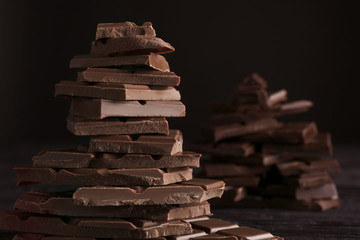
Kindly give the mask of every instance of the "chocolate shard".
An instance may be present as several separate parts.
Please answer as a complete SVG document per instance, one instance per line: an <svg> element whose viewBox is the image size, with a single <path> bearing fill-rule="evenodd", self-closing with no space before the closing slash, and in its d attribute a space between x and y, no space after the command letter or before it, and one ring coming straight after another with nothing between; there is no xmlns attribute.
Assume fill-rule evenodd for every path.
<svg viewBox="0 0 360 240"><path fill-rule="evenodd" d="M109 168L111 169L116 168L120 168L127 169L131 168L135 169L140 168L167 168L190 167L199 167L201 154L190 152L181 152L171 155L157 155L155 156L143 154L126 154L122 155L118 154L104 153L97 154L97 156L91 163L91 167L98 168Z"/></svg>
<svg viewBox="0 0 360 240"><path fill-rule="evenodd" d="M204 172L207 177L212 178L226 177L245 176L253 176L263 172L267 170L262 167L250 167L241 165L237 165L232 163L205 163L204 166Z"/></svg>
<svg viewBox="0 0 360 240"><path fill-rule="evenodd" d="M106 38L118 38L132 36L139 36L137 35L154 37L157 35L156 34L151 22L144 22L142 26L139 26L132 22L128 22L116 23L100 23L97 25L96 36L96 40Z"/></svg>
<svg viewBox="0 0 360 240"><path fill-rule="evenodd" d="M69 169L63 169L57 170L50 168L14 168L18 178L18 186L22 186L40 183L77 185L92 186L153 186L166 185L178 182L185 181L192 179L192 169L187 167L183 168L175 169L167 169L163 170L159 169L98 169L91 168Z"/></svg>
<svg viewBox="0 0 360 240"><path fill-rule="evenodd" d="M176 220L164 222L156 222L148 220L142 226L134 220L130 221L116 218L63 218L45 215L41 216L12 211L7 212L1 211L0 214L0 228L15 231L34 233L49 234L63 236L105 238L145 239L154 238L165 236L178 235L191 233L192 231L191 225L187 222Z"/></svg>
<svg viewBox="0 0 360 240"><path fill-rule="evenodd" d="M125 101L128 100L144 100L171 101L180 100L181 97L179 91L172 87L168 87L154 86L152 87L144 85L118 84L120 83L100 83L90 84L85 82L75 81L62 81L55 85L55 97L78 97L101 98L111 100Z"/></svg>
<svg viewBox="0 0 360 240"><path fill-rule="evenodd" d="M119 38L115 38L105 39L93 41L91 51L91 55L96 56L106 56L134 54L144 54L155 53L159 54L172 52L175 50L173 46L159 38L155 37L147 36L135 35L137 36L127 36Z"/></svg>
<svg viewBox="0 0 360 240"><path fill-rule="evenodd" d="M178 86L180 83L180 77L172 72L151 71L139 70L134 70L130 71L126 69L97 68L89 68L86 70L78 73L77 80L80 81L96 83L109 83L128 84L143 85L166 86Z"/></svg>
<svg viewBox="0 0 360 240"><path fill-rule="evenodd" d="M124 187L88 187L78 188L73 195L76 204L87 206L110 206L133 205L150 205L173 204L181 204L200 203L209 199L217 197L221 197L225 187L223 181L213 180L204 180L194 179L190 181L166 186L145 188L139 187L134 188Z"/></svg>
<svg viewBox="0 0 360 240"><path fill-rule="evenodd" d="M102 99L94 99L78 98L74 98L71 105L70 112L73 115L79 116L84 118L95 119L102 119L108 117L185 117L185 106L179 101L117 101Z"/></svg>
<svg viewBox="0 0 360 240"><path fill-rule="evenodd" d="M226 235L235 236L239 239L248 240L256 239L269 240L273 240L282 239L272 235L271 233L264 231L248 227L241 226L243 227L228 229L219 231L220 234Z"/></svg>
<svg viewBox="0 0 360 240"><path fill-rule="evenodd" d="M209 202L205 202L192 204L174 205L136 206L108 206L102 207L90 206L74 205L71 192L49 193L31 191L21 196L14 204L14 209L32 213L54 215L77 217L97 217L120 218L133 218L168 221L178 219L195 218L201 216L211 215Z"/></svg>
<svg viewBox="0 0 360 240"><path fill-rule="evenodd" d="M196 221L191 223L193 228L202 230L206 232L207 233L215 233L219 231L229 229L236 228L240 227L238 225L230 222L219 219L214 218L210 218L212 219L200 221Z"/></svg>
<svg viewBox="0 0 360 240"><path fill-rule="evenodd" d="M272 118L266 118L250 122L244 123L235 123L226 125L214 126L209 126L204 129L204 135L211 139L213 142L217 142L226 139L245 135L264 131L270 129L279 128L282 125L276 119Z"/></svg>
<svg viewBox="0 0 360 240"><path fill-rule="evenodd" d="M129 135L136 134L160 134L169 135L169 126L167 120L164 118L106 118L102 120L97 120L87 119L79 117L73 115L69 115L67 119L67 128L72 134L79 136L85 136L89 135L93 136L98 135L116 135L125 134Z"/></svg>
<svg viewBox="0 0 360 240"><path fill-rule="evenodd" d="M246 77L237 87L237 91L240 92L246 92L250 91L259 90L267 88L267 83L259 74L255 73L254 73L249 76Z"/></svg>
<svg viewBox="0 0 360 240"><path fill-rule="evenodd" d="M141 154L166 155L172 155L179 152L182 152L183 139L182 134L179 130L170 130L169 136L157 135L140 135L137 139L132 137L129 135L102 136L92 137L90 141L89 150L91 152L100 152L123 153L136 153Z"/></svg>
<svg viewBox="0 0 360 240"><path fill-rule="evenodd" d="M70 68L77 68L100 67L147 67L164 72L170 72L169 64L164 57L158 54L154 53L149 53L151 54L139 55L122 56L106 57L96 57L87 55L83 55L75 56L70 62Z"/></svg>
<svg viewBox="0 0 360 240"><path fill-rule="evenodd" d="M94 154L81 152L74 150L55 151L43 150L36 156L32 157L33 163L33 167L37 167L44 168L42 167L61 168L81 168L88 167L90 163L95 157Z"/></svg>
<svg viewBox="0 0 360 240"><path fill-rule="evenodd" d="M255 152L254 145L251 144L246 142L225 142L215 145L208 143L202 143L192 144L190 148L194 150L198 151L203 154L209 154L215 156L221 157L226 156L243 157L247 157Z"/></svg>

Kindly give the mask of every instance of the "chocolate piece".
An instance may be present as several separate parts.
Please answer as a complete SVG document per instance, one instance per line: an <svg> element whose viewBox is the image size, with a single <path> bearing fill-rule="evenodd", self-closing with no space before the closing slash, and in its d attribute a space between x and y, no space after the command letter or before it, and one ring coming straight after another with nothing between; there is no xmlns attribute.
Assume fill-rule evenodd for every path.
<svg viewBox="0 0 360 240"><path fill-rule="evenodd" d="M264 171L264 167L255 168L257 167L251 167L233 164L231 163L205 163L204 166L204 171L207 177L212 178L225 177L246 176L253 176L256 174L261 173Z"/></svg>
<svg viewBox="0 0 360 240"><path fill-rule="evenodd" d="M164 72L170 72L169 64L164 57L158 54L154 53L149 53L151 54L143 55L120 56L108 57L96 57L87 55L83 55L75 56L70 62L70 68L78 68L99 67L124 67L132 66L147 67Z"/></svg>
<svg viewBox="0 0 360 240"><path fill-rule="evenodd" d="M287 99L287 90L283 89L278 91L269 94L269 95L266 101L266 105L269 107L272 107L281 102L285 102Z"/></svg>
<svg viewBox="0 0 360 240"><path fill-rule="evenodd" d="M257 166L268 166L286 161L291 159L296 155L292 153L265 154L263 153L256 153L246 157L223 156L220 157L214 156L211 158L216 162L222 163L224 162L233 163L242 165Z"/></svg>
<svg viewBox="0 0 360 240"><path fill-rule="evenodd" d="M200 165L199 161L201 156L201 154L190 152L181 152L171 155L161 155L157 156L136 154L129 154L121 155L117 154L105 153L98 154L96 158L91 162L91 167L100 168L120 168L127 169L131 168L135 169L140 168L165 168L190 167L199 167Z"/></svg>
<svg viewBox="0 0 360 240"><path fill-rule="evenodd" d="M85 82L75 81L62 81L55 85L55 97L72 96L81 97L100 98L112 100L117 100L121 101L130 100L158 100L162 101L169 100L180 100L180 94L177 90L172 87L158 86L152 86L124 84L114 83L101 83L89 84Z"/></svg>
<svg viewBox="0 0 360 240"><path fill-rule="evenodd" d="M97 217L120 218L136 218L156 220L163 220L170 221L168 220L193 218L206 215L211 215L209 202L205 202L193 204L174 205L136 206L108 206L102 207L74 205L71 192L57 193L44 193L33 191L31 191L18 198L14 205L14 209L39 214L59 215L63 216L84 217Z"/></svg>
<svg viewBox="0 0 360 240"><path fill-rule="evenodd" d="M95 119L102 119L108 117L185 117L185 106L179 101L117 101L102 99L96 99L74 98L71 105L70 113L84 118Z"/></svg>
<svg viewBox="0 0 360 240"><path fill-rule="evenodd" d="M212 141L217 142L228 138L240 136L253 133L261 132L270 129L276 128L281 126L281 125L276 119L272 118L264 118L266 119L262 119L251 122L245 123L236 123L227 125L215 126L213 127L211 126L206 129L205 130L205 136L208 136Z"/></svg>
<svg viewBox="0 0 360 240"><path fill-rule="evenodd" d="M133 205L148 205L171 204L179 204L200 203L211 198L220 197L224 190L224 182L215 180L210 180L206 179L207 184L202 186L203 180L194 179L190 181L166 186L145 188L139 187L135 188L121 187L88 187L78 188L75 192L73 196L75 203L87 206L110 206Z"/></svg>
<svg viewBox="0 0 360 240"><path fill-rule="evenodd" d="M90 141L89 150L91 152L101 152L124 153L136 153L143 154L166 155L172 155L179 152L182 152L182 148L183 142L182 133L178 130L170 130L169 136L157 135L141 135L136 139L128 135L102 136L92 137Z"/></svg>
<svg viewBox="0 0 360 240"><path fill-rule="evenodd" d="M319 152L327 154L331 156L333 152L332 150L331 137L330 133L319 133L317 136L307 141L307 144L302 145L280 144L275 144L267 143L263 145L262 150L263 153L269 153L290 152L294 152L298 153L305 152Z"/></svg>
<svg viewBox="0 0 360 240"><path fill-rule="evenodd" d="M187 240L193 238L203 236L207 234L204 231L196 229L193 229L192 233L184 235L173 236L169 237L169 240Z"/></svg>
<svg viewBox="0 0 360 240"><path fill-rule="evenodd" d="M189 240L238 240L238 238L234 236L228 236L215 233L211 234L210 234L194 238L190 238Z"/></svg>
<svg viewBox="0 0 360 240"><path fill-rule="evenodd" d="M51 168L14 168L18 178L18 186L30 185L39 183L62 184L66 184L90 186L151 186L166 185L178 182L185 181L192 179L192 169L187 167L183 168L175 169L167 169L163 170L159 169L116 169L112 170L106 169L97 169L85 168L68 170L66 169L55 170Z"/></svg>
<svg viewBox="0 0 360 240"><path fill-rule="evenodd" d="M221 198L215 199L211 199L211 205L218 206L222 206L224 207L233 206L235 202L236 203L242 200L247 196L247 192L245 188L243 187L239 187L229 186L227 185L225 190L224 193Z"/></svg>
<svg viewBox="0 0 360 240"><path fill-rule="evenodd" d="M51 234L63 236L85 237L104 238L117 238L142 239L155 238L165 236L186 234L191 233L192 229L189 223L182 221L176 220L165 222L156 222L149 220L138 221L131 219L132 222L115 218L71 218L63 219L59 217L49 216L37 216L26 213L12 212L2 212L0 214L0 228L15 231L34 233Z"/></svg>
<svg viewBox="0 0 360 240"><path fill-rule="evenodd" d="M178 86L180 83L180 77L172 72L151 71L137 70L129 71L125 69L96 68L88 68L87 70L78 73L77 80L80 81L90 82L109 83L129 84L144 85L172 86Z"/></svg>
<svg viewBox="0 0 360 240"><path fill-rule="evenodd" d="M255 150L253 145L249 143L243 142L226 142L215 145L204 143L192 144L191 149L198 151L203 154L208 154L221 157L225 156L246 157L254 153Z"/></svg>
<svg viewBox="0 0 360 240"><path fill-rule="evenodd" d="M71 150L57 151L53 151L43 150L36 156L32 157L33 163L33 167L41 167L41 168L45 167L58 168L81 168L88 167L90 163L95 156L90 153L85 153L77 151Z"/></svg>
<svg viewBox="0 0 360 240"><path fill-rule="evenodd" d="M108 38L117 38L129 36L138 36L136 35L151 36L153 37L157 35L156 34L151 22L144 22L142 26L139 26L132 22L128 22L114 23L100 23L97 25L96 36L96 41L97 39Z"/></svg>
<svg viewBox="0 0 360 240"><path fill-rule="evenodd" d="M78 136L93 135L108 135L131 134L160 134L169 135L169 126L167 120L164 118L106 118L102 120L97 120L85 119L77 116L69 115L67 119L67 129L72 133Z"/></svg>
<svg viewBox="0 0 360 240"><path fill-rule="evenodd" d="M225 182L226 186L239 186L254 187L258 186L260 181L260 177L254 176L246 176L244 177L226 177L222 179Z"/></svg>
<svg viewBox="0 0 360 240"><path fill-rule="evenodd" d="M146 36L136 35L138 36L127 36L119 38L115 38L105 39L93 41L91 51L91 55L96 56L105 56L129 54L142 54L155 53L159 54L171 52L175 50L169 43L165 42L161 39L156 37Z"/></svg>
<svg viewBox="0 0 360 240"><path fill-rule="evenodd" d="M259 90L267 88L267 83L259 74L255 73L254 73L249 76L247 76L239 85L238 83L237 90L239 92L246 92L250 91Z"/></svg>
<svg viewBox="0 0 360 240"><path fill-rule="evenodd" d="M288 123L280 127L276 128L263 132L247 135L242 137L242 141L257 142L265 142L270 141L282 143L307 143L313 139L318 134L318 130L315 122L294 122L292 123Z"/></svg>
<svg viewBox="0 0 360 240"><path fill-rule="evenodd" d="M272 235L271 233L264 231L248 227L246 227L242 226L242 227L230 229L223 230L219 232L220 234L227 235L235 236L239 239L246 240L271 240L282 239Z"/></svg>
<svg viewBox="0 0 360 240"><path fill-rule="evenodd" d="M204 231L207 233L215 233L222 230L230 229L239 227L238 225L230 222L219 219L212 218L212 219L200 221L196 221L191 223L193 228L199 229Z"/></svg>
<svg viewBox="0 0 360 240"><path fill-rule="evenodd" d="M297 186L300 188L308 188L320 186L328 183L332 183L333 181L331 177L326 173L322 172L318 172L320 173L306 173L296 177L284 177L283 180L284 183Z"/></svg>
<svg viewBox="0 0 360 240"><path fill-rule="evenodd" d="M189 223L196 221L199 221L211 219L207 216L203 216L194 218L186 219L182 220L185 221Z"/></svg>

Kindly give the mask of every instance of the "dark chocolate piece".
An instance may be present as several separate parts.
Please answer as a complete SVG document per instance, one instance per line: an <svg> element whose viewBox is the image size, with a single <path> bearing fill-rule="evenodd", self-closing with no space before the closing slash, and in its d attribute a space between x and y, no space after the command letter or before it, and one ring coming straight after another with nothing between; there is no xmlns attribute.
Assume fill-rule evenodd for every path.
<svg viewBox="0 0 360 240"><path fill-rule="evenodd" d="M72 133L78 136L93 135L114 135L125 134L129 135L134 134L160 134L169 135L169 126L167 120L163 118L106 118L102 120L97 120L85 119L77 116L69 115L67 119L67 129Z"/></svg>
<svg viewBox="0 0 360 240"><path fill-rule="evenodd" d="M178 182L190 180L192 179L192 169L187 167L183 168L175 169L167 169L163 170L159 169L115 169L111 170L107 169L83 168L77 169L63 169L57 170L50 168L14 168L18 178L18 186L22 186L40 183L77 185L92 186L153 186L166 185Z"/></svg>
<svg viewBox="0 0 360 240"><path fill-rule="evenodd" d="M230 229L239 227L238 225L230 222L219 219L212 218L212 219L200 221L191 222L191 224L193 228L202 230L206 232L207 233L215 233L222 230Z"/></svg>
<svg viewBox="0 0 360 240"><path fill-rule="evenodd" d="M128 135L102 136L92 137L90 141L89 150L91 152L100 152L123 153L137 153L142 154L165 155L172 155L179 152L182 152L182 148L183 142L182 133L178 130L170 130L169 136L157 135L142 135L135 139Z"/></svg>
<svg viewBox="0 0 360 240"><path fill-rule="evenodd" d="M274 240L281 239L281 238L274 236L271 233L264 231L248 227L246 227L242 226L242 227L224 230L219 231L219 234L234 236L235 236L239 239L244 240L270 240Z"/></svg>
<svg viewBox="0 0 360 240"><path fill-rule="evenodd" d="M221 197L224 190L224 182L222 181L206 179L205 180L199 179L194 179L190 181L166 186L145 188L141 187L134 188L124 187L85 187L77 189L74 194L73 197L76 203L85 206L110 206L133 205L150 205L173 204L181 204L200 203L212 198Z"/></svg>
<svg viewBox="0 0 360 240"><path fill-rule="evenodd" d="M111 55L142 54L155 53L160 54L164 53L173 52L175 49L168 43L159 38L149 36L138 35L134 36L126 36L119 38L115 38L105 39L93 41L91 51L91 55L96 56L113 56Z"/></svg>
<svg viewBox="0 0 360 240"><path fill-rule="evenodd" d="M112 218L63 218L45 215L45 216L32 215L28 213L24 213L12 211L8 212L0 211L0 228L15 231L34 233L50 234L62 236L87 237L102 238L116 238L139 239L144 239L155 238L164 236L179 235L191 233L192 231L191 225L187 222L176 220L164 222L156 222L149 220L136 221L135 219L128 221L122 219Z"/></svg>
<svg viewBox="0 0 360 240"><path fill-rule="evenodd" d="M118 101L102 99L95 99L77 98L73 98L71 106L70 113L84 118L95 119L102 119L108 117L185 117L185 106L179 101Z"/></svg>
<svg viewBox="0 0 360 240"><path fill-rule="evenodd" d="M88 167L90 163L95 157L92 153L86 153L73 150L55 151L43 150L36 156L32 157L33 163L33 167L39 167L44 168L42 167L61 168L81 168Z"/></svg>
<svg viewBox="0 0 360 240"><path fill-rule="evenodd" d="M96 68L88 68L87 70L78 73L77 80L80 81L100 83L110 83L129 84L144 85L167 86L178 86L180 83L180 77L175 74L176 73L170 72L153 71L137 70L129 71L125 69Z"/></svg>
<svg viewBox="0 0 360 240"><path fill-rule="evenodd" d="M205 201L201 203L177 205L157 205L139 206L135 205L131 206L108 206L102 207L74 205L71 192L57 193L44 193L33 191L31 191L21 196L14 204L14 209L39 214L58 215L62 216L83 217L97 217L120 218L136 218L156 220L165 220L167 221L177 219L195 218L200 216L211 215L209 203Z"/></svg>
<svg viewBox="0 0 360 240"><path fill-rule="evenodd" d="M153 53L146 55L117 56L111 57L96 57L87 55L83 55L75 56L70 62L70 68L78 68L99 67L127 67L131 66L142 67L147 67L164 72L170 72L169 64L163 56Z"/></svg>
<svg viewBox="0 0 360 240"><path fill-rule="evenodd" d="M105 99L122 101L129 100L144 100L167 101L171 101L180 100L181 97L179 91L172 87L160 86L154 86L152 87L144 85L118 84L120 83L101 83L89 84L85 82L75 81L62 81L55 85L55 97L80 97L101 98Z"/></svg>
<svg viewBox="0 0 360 240"><path fill-rule="evenodd" d="M97 25L96 36L96 41L97 39L108 38L117 38L129 36L138 36L136 35L151 36L153 37L157 35L156 34L151 22L144 22L142 26L139 26L132 22L128 22L114 23L100 23Z"/></svg>
<svg viewBox="0 0 360 240"><path fill-rule="evenodd" d="M200 143L191 145L190 149L197 151L198 151L203 154L208 154L221 157L225 156L246 157L254 153L255 149L254 150L254 145L251 144L246 142L226 142L215 145L208 143Z"/></svg>

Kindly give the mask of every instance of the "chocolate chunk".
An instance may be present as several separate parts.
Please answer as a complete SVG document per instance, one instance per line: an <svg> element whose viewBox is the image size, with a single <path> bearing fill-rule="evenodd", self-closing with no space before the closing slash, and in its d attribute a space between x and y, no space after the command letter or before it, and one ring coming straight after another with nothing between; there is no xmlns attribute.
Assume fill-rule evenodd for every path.
<svg viewBox="0 0 360 240"><path fill-rule="evenodd" d="M140 85L177 86L180 84L180 77L175 74L176 73L170 72L152 71L136 70L129 72L128 70L124 69L97 68L88 68L87 70L78 73L77 80L79 81L105 83L133 84Z"/></svg>
<svg viewBox="0 0 360 240"><path fill-rule="evenodd" d="M151 226L140 224L134 220L129 221L116 218L63 218L51 216L39 216L26 213L14 212L15 211L8 212L0 211L0 228L15 231L34 233L50 234L64 236L84 237L103 238L117 238L140 239L156 238L164 236L188 234L192 232L191 225L187 222L176 220L164 222L155 222L148 219L146 223ZM145 225L144 228L140 225Z"/></svg>
<svg viewBox="0 0 360 240"><path fill-rule="evenodd" d="M267 240L271 240L282 239L272 235L271 233L264 231L248 227L246 227L242 226L242 227L230 229L222 230L218 232L221 234L226 235L235 236L239 239L246 240L252 240L256 239Z"/></svg>
<svg viewBox="0 0 360 240"><path fill-rule="evenodd" d="M70 62L70 68L77 68L100 67L147 67L164 72L170 72L169 64L164 57L158 54L154 53L149 53L151 54L143 55L117 56L111 57L96 57L87 55L83 55L75 56Z"/></svg>
<svg viewBox="0 0 360 240"><path fill-rule="evenodd" d="M136 35L138 36L127 36L119 38L115 38L105 39L93 41L91 51L91 55L96 56L110 56L114 55L139 54L144 54L155 53L159 54L171 52L175 50L169 43L165 42L161 39L156 37L146 36Z"/></svg>
<svg viewBox="0 0 360 240"><path fill-rule="evenodd" d="M225 182L226 186L239 186L254 187L258 186L260 181L260 177L254 176L245 176L243 177L226 177L222 179Z"/></svg>
<svg viewBox="0 0 360 240"><path fill-rule="evenodd" d="M95 156L90 153L85 153L73 150L56 151L52 151L44 150L37 155L32 158L33 162L33 167L40 167L63 168L81 168L88 167L90 163Z"/></svg>
<svg viewBox="0 0 360 240"><path fill-rule="evenodd" d="M231 163L205 163L204 166L204 171L207 177L212 178L225 177L246 176L253 176L256 174L264 172L266 170L262 167L251 167L233 164Z"/></svg>
<svg viewBox="0 0 360 240"><path fill-rule="evenodd" d="M70 113L84 118L95 119L102 119L108 117L185 117L185 106L179 101L117 101L102 99L95 99L77 98L73 98L71 106Z"/></svg>
<svg viewBox="0 0 360 240"><path fill-rule="evenodd" d="M50 168L14 168L18 178L18 186L30 185L39 183L62 184L92 186L151 186L166 185L178 182L190 180L192 179L192 169L187 167L183 168L175 169L167 169L163 170L159 169L115 169L111 170L107 169L82 168L78 169L63 169L57 170Z"/></svg>
<svg viewBox="0 0 360 240"><path fill-rule="evenodd" d="M193 229L192 233L184 235L173 236L169 237L169 240L186 240L194 238L201 236L207 235L204 231L196 229Z"/></svg>
<svg viewBox="0 0 360 240"><path fill-rule="evenodd" d="M72 133L78 136L93 135L114 135L125 134L129 135L134 134L160 134L169 135L169 126L167 120L164 118L106 118L102 120L97 120L85 119L77 116L69 115L67 119L67 129Z"/></svg>
<svg viewBox="0 0 360 240"><path fill-rule="evenodd" d="M239 227L238 225L230 222L219 219L212 218L212 219L200 221L196 221L191 223L193 228L202 230L206 232L207 233L215 233L222 230L230 229Z"/></svg>
<svg viewBox="0 0 360 240"><path fill-rule="evenodd" d="M283 182L286 184L294 185L299 187L300 188L308 188L320 186L328 183L332 183L333 181L331 177L326 173L322 172L318 173L306 173L299 175L301 176L293 177L283 177Z"/></svg>
<svg viewBox="0 0 360 240"><path fill-rule="evenodd" d="M144 22L142 26L139 26L132 22L128 22L116 23L100 23L97 25L96 36L96 41L97 39L108 38L117 38L129 36L138 36L136 35L151 36L153 37L157 35L156 34L151 22Z"/></svg>
<svg viewBox="0 0 360 240"><path fill-rule="evenodd" d="M290 152L294 152L298 153L305 152L318 152L330 155L331 156L333 152L332 150L331 137L330 133L319 133L316 137L309 139L306 144L296 144L298 145L290 144L277 144L267 143L263 145L262 150L263 153L269 153Z"/></svg>
<svg viewBox="0 0 360 240"><path fill-rule="evenodd" d="M90 141L89 150L91 152L100 152L123 153L137 153L142 154L165 155L172 155L179 152L182 152L182 148L183 142L182 133L178 130L170 130L169 136L157 135L141 135L136 139L128 135L102 136L92 137Z"/></svg>
<svg viewBox="0 0 360 240"><path fill-rule="evenodd" d="M210 234L198 237L188 239L191 240L238 240L238 238L234 236L228 236L215 233L211 234Z"/></svg>
<svg viewBox="0 0 360 240"><path fill-rule="evenodd" d="M267 83L259 74L255 73L254 73L249 76L247 76L239 85L238 83L237 90L239 92L246 92L250 91L259 90L267 88Z"/></svg>
<svg viewBox="0 0 360 240"><path fill-rule="evenodd" d="M253 145L249 143L243 142L226 142L215 145L206 143L204 143L192 144L191 149L198 151L203 154L208 154L221 157L225 156L246 157L254 153L255 150Z"/></svg>
<svg viewBox="0 0 360 240"><path fill-rule="evenodd" d="M71 192L55 193L44 193L33 191L31 191L21 196L14 204L14 209L39 214L43 214L78 217L97 217L120 218L136 218L156 220L165 220L167 221L177 219L183 219L199 217L200 216L211 215L209 203L205 201L201 203L177 205L159 205L151 206L153 205L143 206L108 206L102 207L90 206L74 205Z"/></svg>
<svg viewBox="0 0 360 240"><path fill-rule="evenodd" d="M123 187L85 187L77 189L74 194L73 197L76 203L85 206L110 206L133 205L150 205L173 204L179 204L200 203L209 199L221 196L224 190L224 182L216 180L207 180L205 187L201 184L203 182L196 179L191 181L166 186L145 188L139 187L135 188Z"/></svg>
<svg viewBox="0 0 360 240"><path fill-rule="evenodd" d="M227 125L214 126L210 126L204 129L204 136L206 136L215 142L229 138L240 136L253 133L261 132L266 130L280 127L281 125L276 119L272 118L266 118L251 122L243 123L235 123Z"/></svg>
<svg viewBox="0 0 360 240"><path fill-rule="evenodd" d="M142 85L121 84L117 83L101 83L89 84L85 82L75 81L62 81L55 85L55 97L81 97L100 98L112 100L117 100L121 101L130 100L158 100L162 101L171 100L180 100L180 94L177 90L172 87L159 86L153 87Z"/></svg>
<svg viewBox="0 0 360 240"><path fill-rule="evenodd" d="M121 155L117 154L105 153L98 154L96 158L91 162L91 167L100 168L111 168L109 169L118 168L128 169L147 168L165 168L190 167L199 167L200 165L199 161L201 156L201 154L190 152L180 152L173 155L161 155L157 156L136 154L129 154Z"/></svg>
<svg viewBox="0 0 360 240"><path fill-rule="evenodd" d="M223 156L220 157L214 156L211 158L216 162L223 163L225 162L239 164L253 166L267 166L283 162L291 159L294 158L295 154L291 153L266 154L262 153L256 153L246 157Z"/></svg>

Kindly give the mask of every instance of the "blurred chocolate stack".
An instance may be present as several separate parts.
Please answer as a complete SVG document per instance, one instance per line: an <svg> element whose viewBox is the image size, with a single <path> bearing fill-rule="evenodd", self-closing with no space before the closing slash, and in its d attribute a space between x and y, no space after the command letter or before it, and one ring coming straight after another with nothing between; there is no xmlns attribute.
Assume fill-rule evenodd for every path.
<svg viewBox="0 0 360 240"><path fill-rule="evenodd" d="M227 185L222 199L214 200L214 204L220 206L243 206L285 208L304 210L325 210L340 206L337 190L333 181L327 172L340 172L338 160L332 159L332 146L330 133L319 133L316 124L312 122L280 122L274 118L308 111L313 105L312 101L302 100L287 103L287 91L283 89L272 93L266 91L267 83L262 77L255 73L243 80L237 87L232 102L219 102L212 104L213 115L208 123L204 125L203 131L204 141L193 145L192 148L206 155L203 166L203 174L209 178L222 179Z"/></svg>
<svg viewBox="0 0 360 240"><path fill-rule="evenodd" d="M164 239L165 236L174 239L182 239L206 235L223 230L222 235L274 237L269 233L249 228L240 228L235 224L206 217L211 215L208 199L221 197L224 190L224 182L220 180L200 179L192 179L192 167L199 167L200 154L182 151L183 141L181 131L169 129L166 117L185 117L185 107L180 101L180 93L173 87L179 85L181 79L170 71L167 61L159 54L175 51L171 45L156 37L150 22L140 26L129 22L110 24L99 24L90 56L78 56L71 59L70 68L87 68L78 74L77 81L63 81L56 85L55 96L60 97L71 98L72 102L67 124L68 130L78 136L91 136L89 145L70 150L56 151L43 151L33 158L33 168L16 168L19 186L42 183L54 185L69 186L70 190L66 192L42 192L34 189L25 194L16 201L13 211L0 212L0 228L21 232L13 239L57 239L104 239ZM226 229L235 229L229 234Z"/></svg>

